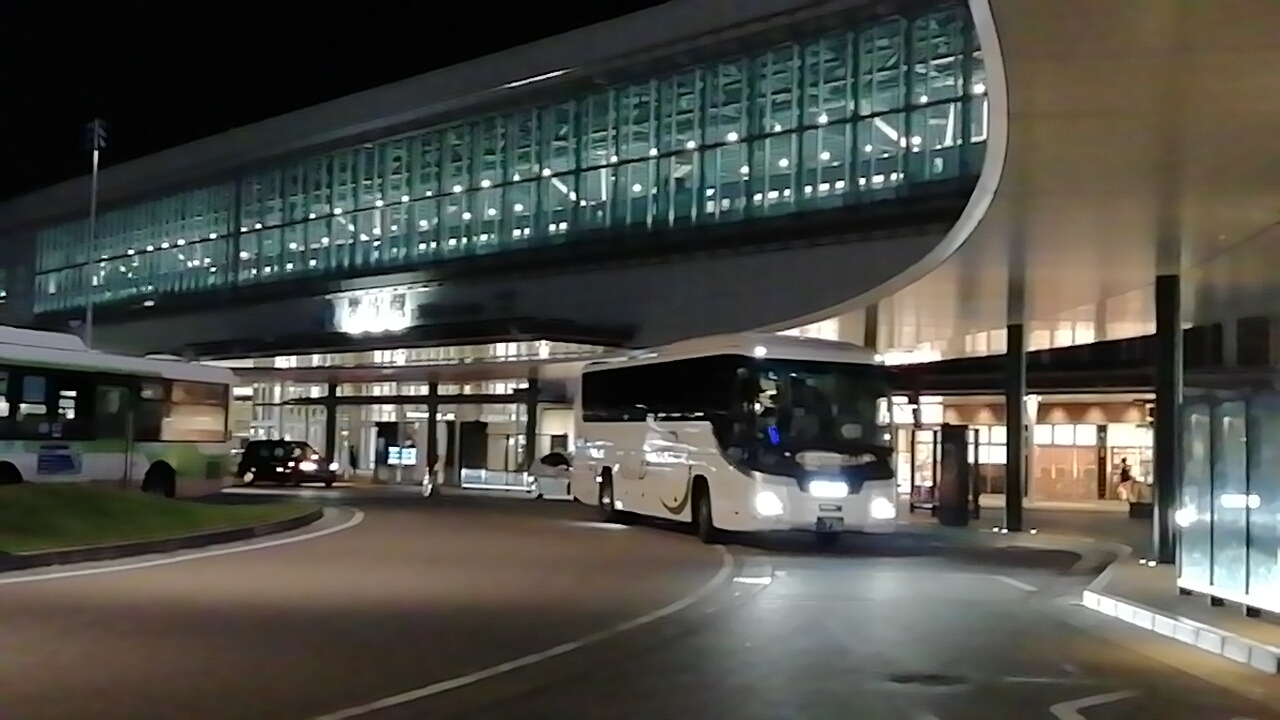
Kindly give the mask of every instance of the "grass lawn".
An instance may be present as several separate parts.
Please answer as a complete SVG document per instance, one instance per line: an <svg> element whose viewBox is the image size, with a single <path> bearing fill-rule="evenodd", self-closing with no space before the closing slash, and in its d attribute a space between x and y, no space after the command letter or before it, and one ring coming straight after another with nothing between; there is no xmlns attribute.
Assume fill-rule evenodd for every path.
<svg viewBox="0 0 1280 720"><path fill-rule="evenodd" d="M238 505L224 505L168 499L145 494L137 490L119 490L81 485L48 485L26 483L0 487L0 552L15 553L173 537L203 531L240 527L289 518L304 514L314 507L303 503L291 502Z"/></svg>

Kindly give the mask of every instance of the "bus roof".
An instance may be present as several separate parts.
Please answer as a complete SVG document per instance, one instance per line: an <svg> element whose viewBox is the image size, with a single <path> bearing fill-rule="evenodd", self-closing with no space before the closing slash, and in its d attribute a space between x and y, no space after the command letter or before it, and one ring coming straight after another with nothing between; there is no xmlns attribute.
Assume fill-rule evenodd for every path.
<svg viewBox="0 0 1280 720"><path fill-rule="evenodd" d="M233 385L236 376L230 369L176 360L144 358L103 353L88 349L80 338L69 334L5 326L0 326L0 365L8 363L166 378L170 379Z"/></svg>
<svg viewBox="0 0 1280 720"><path fill-rule="evenodd" d="M698 339L682 341L665 346L630 353L620 357L591 362L584 368L584 372L607 369L634 364L646 364L717 355L735 355L781 359L860 364L880 364L883 360L873 350L847 343L822 339L761 332L711 336Z"/></svg>

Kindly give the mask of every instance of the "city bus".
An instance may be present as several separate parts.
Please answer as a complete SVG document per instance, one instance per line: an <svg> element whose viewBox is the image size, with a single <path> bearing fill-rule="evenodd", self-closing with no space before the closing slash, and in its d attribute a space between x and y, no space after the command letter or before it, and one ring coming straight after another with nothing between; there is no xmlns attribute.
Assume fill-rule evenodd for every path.
<svg viewBox="0 0 1280 720"><path fill-rule="evenodd" d="M603 521L620 522L632 514L692 523L701 539L713 543L722 532L813 531L823 544L832 544L845 532L887 533L896 527L897 506L890 431L888 370L872 350L834 341L760 333L693 340L585 365L576 397L577 427L571 489L575 500L596 507Z"/></svg>
<svg viewBox="0 0 1280 720"><path fill-rule="evenodd" d="M92 351L74 335L0 326L0 483L98 481L141 482L144 488L171 495L181 479L218 479L225 474L229 459L228 410L234 376L232 370L169 359L131 357Z"/></svg>

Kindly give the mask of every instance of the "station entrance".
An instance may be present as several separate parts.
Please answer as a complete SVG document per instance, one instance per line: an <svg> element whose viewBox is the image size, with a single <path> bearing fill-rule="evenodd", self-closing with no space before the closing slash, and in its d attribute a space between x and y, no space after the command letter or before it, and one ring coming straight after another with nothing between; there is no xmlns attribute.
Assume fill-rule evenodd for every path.
<svg viewBox="0 0 1280 720"><path fill-rule="evenodd" d="M535 460L553 451L572 448L574 429L571 386L586 358L544 360L459 362L446 364L285 368L235 368L239 379L232 432L243 443L256 439L304 440L341 469L344 479L356 483L420 485L427 476L444 485L519 486Z"/></svg>

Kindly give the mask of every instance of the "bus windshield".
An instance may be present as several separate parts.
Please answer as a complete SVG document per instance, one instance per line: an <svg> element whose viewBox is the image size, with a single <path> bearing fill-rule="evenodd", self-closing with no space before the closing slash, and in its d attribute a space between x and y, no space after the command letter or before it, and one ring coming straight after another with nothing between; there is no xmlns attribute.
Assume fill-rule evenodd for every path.
<svg viewBox="0 0 1280 720"><path fill-rule="evenodd" d="M887 418L882 417L888 391L885 369L876 365L778 360L753 363L739 370L739 420L754 446L774 447L794 452L812 449L839 452L849 452L888 445Z"/></svg>

